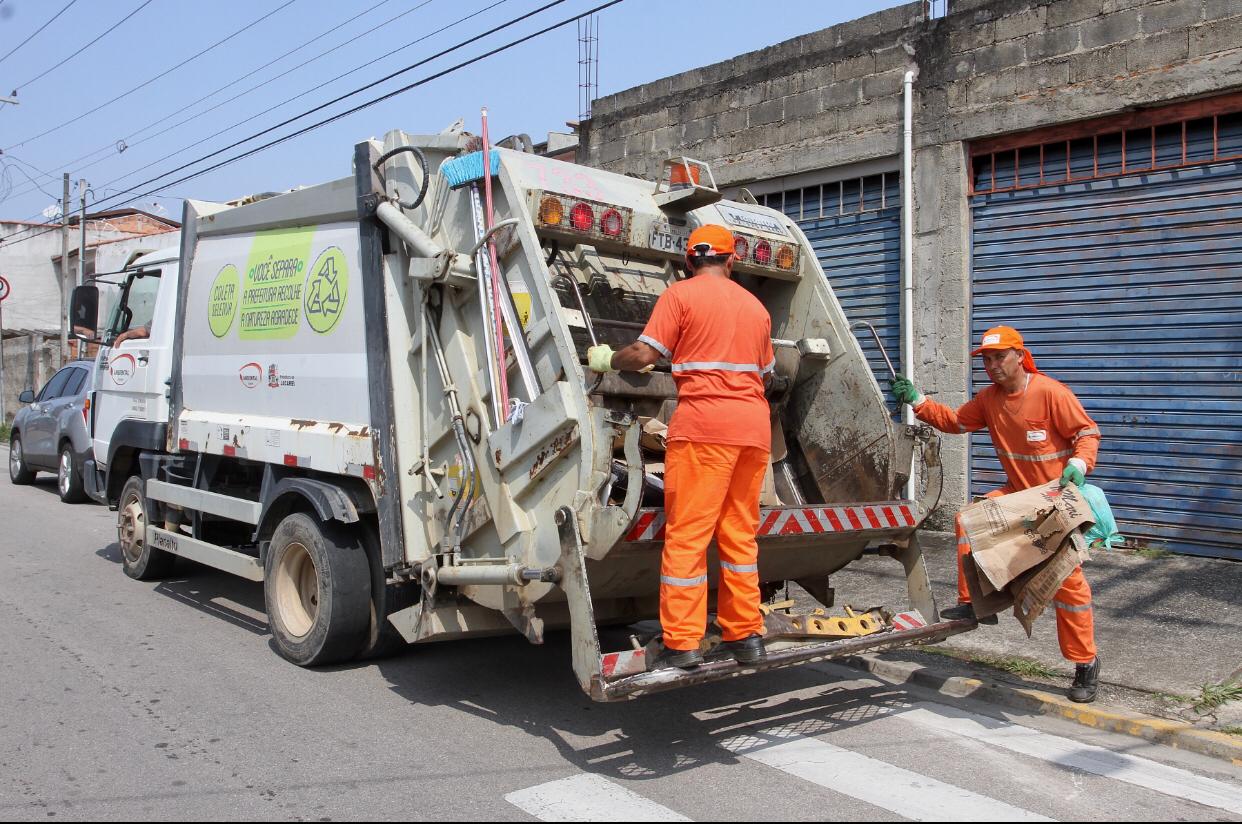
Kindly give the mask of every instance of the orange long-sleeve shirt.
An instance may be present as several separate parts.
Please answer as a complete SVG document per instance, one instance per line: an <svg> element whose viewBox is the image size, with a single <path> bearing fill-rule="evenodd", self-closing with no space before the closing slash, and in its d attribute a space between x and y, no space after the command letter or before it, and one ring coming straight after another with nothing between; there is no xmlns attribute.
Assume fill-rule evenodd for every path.
<svg viewBox="0 0 1242 824"><path fill-rule="evenodd" d="M993 383L956 410L928 398L915 409L915 415L921 420L944 432L961 435L987 428L995 450L1009 481L1003 492L1007 493L1037 486L1059 478L1071 457L1082 459L1090 471L1095 465L1100 439L1100 431L1071 390L1061 383L1040 373L1032 373L1026 391L1010 395Z"/></svg>

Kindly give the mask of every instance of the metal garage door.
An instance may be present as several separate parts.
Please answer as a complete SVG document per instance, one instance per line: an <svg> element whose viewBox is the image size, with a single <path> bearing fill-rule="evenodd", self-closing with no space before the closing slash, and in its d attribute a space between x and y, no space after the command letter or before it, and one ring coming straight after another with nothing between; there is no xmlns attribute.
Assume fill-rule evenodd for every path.
<svg viewBox="0 0 1242 824"><path fill-rule="evenodd" d="M1005 323L1022 330L1041 370L1071 386L1103 431L1100 463L1092 479L1107 491L1123 535L1177 552L1242 559L1242 114L1223 114L974 155L972 339L994 324ZM971 492L979 495L1005 482L987 437L973 436ZM988 381L976 362L973 383L976 392Z"/></svg>
<svg viewBox="0 0 1242 824"><path fill-rule="evenodd" d="M864 320L874 325L894 366L900 364L900 182L898 172L887 172L760 196L759 201L792 217L808 237L837 298L851 321ZM854 331L870 364L882 387L887 387L889 372L871 334L864 329Z"/></svg>

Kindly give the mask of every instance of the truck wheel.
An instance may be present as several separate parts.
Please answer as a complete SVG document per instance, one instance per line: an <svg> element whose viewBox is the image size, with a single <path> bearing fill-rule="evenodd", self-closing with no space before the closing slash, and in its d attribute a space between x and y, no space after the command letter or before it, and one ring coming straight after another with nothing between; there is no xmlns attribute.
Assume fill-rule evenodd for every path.
<svg viewBox="0 0 1242 824"><path fill-rule="evenodd" d="M82 474L73 453L71 446L67 444L62 447L58 463L58 491L62 501L68 503L77 503L83 501L85 497Z"/></svg>
<svg viewBox="0 0 1242 824"><path fill-rule="evenodd" d="M141 477L135 475L128 478L122 489L118 507L118 538L121 550L123 569L127 576L142 581L157 580L171 574L177 556L147 545L145 537L147 518L143 483Z"/></svg>
<svg viewBox="0 0 1242 824"><path fill-rule="evenodd" d="M33 482L36 473L28 468L25 462L21 439L19 434L13 433L10 443L9 472L11 483L17 485L27 485Z"/></svg>
<svg viewBox="0 0 1242 824"><path fill-rule="evenodd" d="M420 586L417 581L401 584L387 583L378 531L372 523L368 522L363 525L364 544L369 565L371 578L369 625L367 636L357 656L361 660L372 660L396 654L408 646L406 641L387 619L389 615L418 603L421 596Z"/></svg>
<svg viewBox="0 0 1242 824"><path fill-rule="evenodd" d="M353 658L366 642L370 625L370 569L358 532L333 522L323 523L300 511L287 517L275 528L265 562L265 599L271 632L278 651L284 658L301 666L328 664Z"/></svg>

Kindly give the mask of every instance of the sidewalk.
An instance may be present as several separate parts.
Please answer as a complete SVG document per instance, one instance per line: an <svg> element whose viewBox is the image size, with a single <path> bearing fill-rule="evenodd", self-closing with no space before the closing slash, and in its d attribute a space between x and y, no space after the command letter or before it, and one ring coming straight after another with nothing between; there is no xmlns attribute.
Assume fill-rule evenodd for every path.
<svg viewBox="0 0 1242 824"><path fill-rule="evenodd" d="M1096 637L1103 668L1101 696L1091 707L1100 712L1135 712L1193 724L1196 728L1242 733L1242 700L1229 701L1211 709L1199 705L1205 690L1242 676L1242 563L1185 556L1146 558L1123 550L1097 551L1083 570L1093 590ZM1002 613L998 627L982 626L932 647L896 650L870 659L888 663L891 672L922 670L922 679L985 678L989 689L1006 687L1062 697L1073 673L1073 665L1061 658L1051 609L1037 620L1031 639L1009 612ZM890 558L866 556L831 578L838 604L864 608L882 604L891 608L907 606L905 583L900 567ZM955 550L948 535L924 535L923 543L937 604L943 609L956 603ZM1242 735L1234 734L1239 752L1242 756ZM1092 723L1089 712L1082 722Z"/></svg>

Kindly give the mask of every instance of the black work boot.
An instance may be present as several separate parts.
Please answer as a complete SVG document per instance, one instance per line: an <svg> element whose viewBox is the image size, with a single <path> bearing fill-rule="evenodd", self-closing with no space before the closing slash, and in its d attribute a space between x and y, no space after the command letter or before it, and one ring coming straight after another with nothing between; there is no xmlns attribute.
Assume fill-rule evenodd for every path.
<svg viewBox="0 0 1242 824"><path fill-rule="evenodd" d="M758 634L753 634L745 638L733 641L724 641L717 648L720 652L730 654L739 664L750 665L758 663L766 659L766 649L763 644L762 636Z"/></svg>
<svg viewBox="0 0 1242 824"><path fill-rule="evenodd" d="M942 619L951 620L976 620L979 624L998 625L998 616L992 615L980 618L976 616L972 603L966 603L960 603L954 607L940 611L940 615Z"/></svg>
<svg viewBox="0 0 1242 824"><path fill-rule="evenodd" d="M657 655L650 668L651 670L672 668L691 669L704 663L704 659L698 648L687 650L670 649L661 644Z"/></svg>
<svg viewBox="0 0 1242 824"><path fill-rule="evenodd" d="M1098 654L1094 661L1088 664L1076 663L1075 676L1073 682L1066 695L1069 699L1077 703L1090 703L1095 700L1098 689L1098 681L1101 665Z"/></svg>

